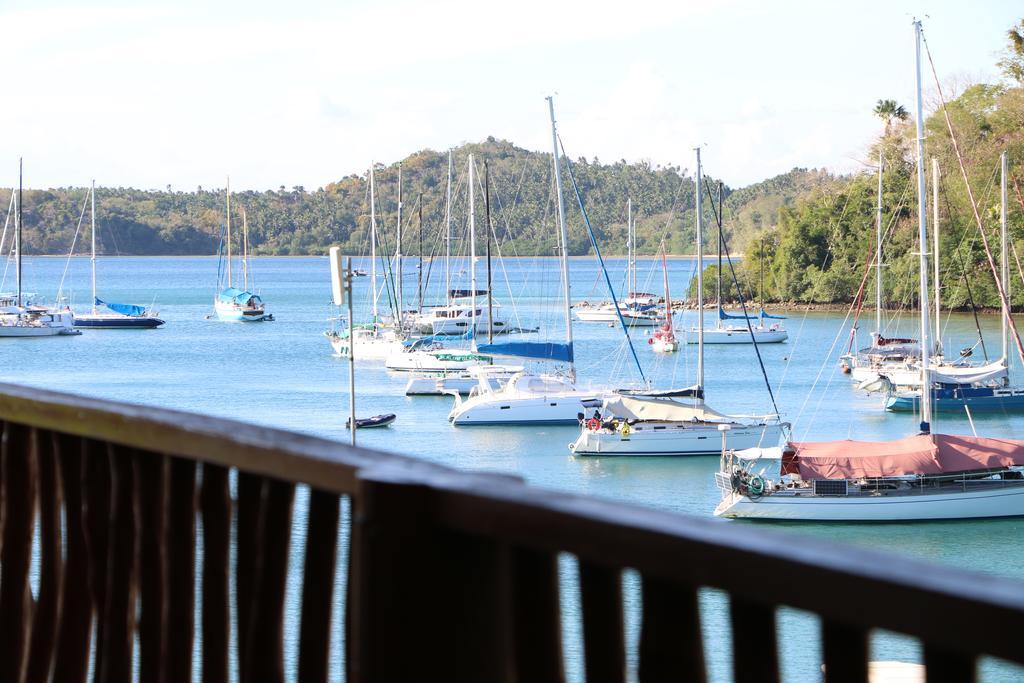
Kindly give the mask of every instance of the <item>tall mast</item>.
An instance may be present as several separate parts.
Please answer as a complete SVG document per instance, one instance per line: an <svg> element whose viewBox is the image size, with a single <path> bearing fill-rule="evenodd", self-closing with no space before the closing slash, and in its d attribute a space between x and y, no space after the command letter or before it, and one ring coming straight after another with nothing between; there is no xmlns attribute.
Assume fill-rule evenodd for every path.
<svg viewBox="0 0 1024 683"><path fill-rule="evenodd" d="M573 340L572 336L570 287L568 269L568 239L562 183L557 130L553 104L553 97L546 97L548 101L552 132L554 172L555 176L561 249L562 286L564 295L564 310L566 329L566 343L571 347ZM574 363L570 363L570 374L575 380L575 370Z"/></svg>
<svg viewBox="0 0 1024 683"><path fill-rule="evenodd" d="M916 162L918 186L918 218L920 299L921 329L920 341L921 349L922 388L921 395L921 420L920 429L922 433L930 433L932 416L932 398L929 333L928 259L927 238L926 189L924 159L924 135L923 102L921 76L921 22L915 19L916 75L916 115L917 157Z"/></svg>
<svg viewBox="0 0 1024 683"><path fill-rule="evenodd" d="M397 224L396 247L396 276L397 320L399 329L402 329L403 285L402 262L402 216L403 198L402 175L402 163L398 164L398 207Z"/></svg>
<svg viewBox="0 0 1024 683"><path fill-rule="evenodd" d="M698 319L697 323L698 345L697 374L697 385L702 391L704 384L704 302L703 279L703 260L702 190L703 183L700 150L699 146L696 150L696 169L695 182L696 186L695 199L696 225L697 276Z"/></svg>
<svg viewBox="0 0 1024 683"><path fill-rule="evenodd" d="M627 197L627 233L626 237L627 243L627 263L625 287L627 298L632 291L632 267L633 263L632 246L632 224L631 197Z"/></svg>
<svg viewBox="0 0 1024 683"><path fill-rule="evenodd" d="M1009 262L1008 256L1009 248L1007 221L1007 171L1008 163L1007 152L1003 151L1000 158L1001 170L1000 188L1001 192L1001 206L1000 223L1001 227L1000 274L1006 293L1006 299L1009 306L1012 301L1010 291ZM1007 316L1003 315L1001 320L1002 353L1004 362L1009 366L1008 355L1008 325ZM1011 307L1008 314L1012 314Z"/></svg>
<svg viewBox="0 0 1024 683"><path fill-rule="evenodd" d="M764 238L762 234L760 242L759 282L759 289L760 309L763 315L764 311Z"/></svg>
<svg viewBox="0 0 1024 683"><path fill-rule="evenodd" d="M91 214L91 274L92 296L92 313L96 314L97 310L96 303L97 296L96 275L96 233L95 210L95 180L92 181L90 196Z"/></svg>
<svg viewBox="0 0 1024 683"><path fill-rule="evenodd" d="M418 196L417 208L418 210L418 238L417 281L417 311L421 313L423 306L423 291L422 276L423 254L422 197L422 192Z"/></svg>
<svg viewBox="0 0 1024 683"><path fill-rule="evenodd" d="M493 307L492 284L491 243L491 220L489 196L489 166L485 159L485 192L486 240L487 280L486 279L488 312L488 344L493 343Z"/></svg>
<svg viewBox="0 0 1024 683"><path fill-rule="evenodd" d="M883 183L884 161L883 153L880 149L878 160L878 179L876 221L876 252L875 256L876 270L876 336L880 336L882 332L882 310L883 286L882 245L883 237L882 233L883 217Z"/></svg>
<svg viewBox="0 0 1024 683"><path fill-rule="evenodd" d="M468 155L468 188L469 210L469 250L470 272L471 320L471 331L472 347L476 349L476 294L477 290L475 250L475 223L474 162L473 154Z"/></svg>
<svg viewBox="0 0 1024 683"><path fill-rule="evenodd" d="M377 244L377 232L375 208L375 193L374 164L372 161L369 172L370 198L371 238L370 246L371 250L371 290L372 322L376 331L376 324L378 320L377 263L377 256L376 252Z"/></svg>
<svg viewBox="0 0 1024 683"><path fill-rule="evenodd" d="M451 293L450 263L451 257L451 200L452 178L452 153L449 149L448 156L445 219L445 288L446 304L451 305Z"/></svg>
<svg viewBox="0 0 1024 683"><path fill-rule="evenodd" d="M721 323L722 293L722 255L724 239L722 220L722 184L720 180L719 187L719 210L718 229L717 234L718 238L717 245L717 290L716 294L717 300L717 306L719 310L719 327Z"/></svg>
<svg viewBox="0 0 1024 683"><path fill-rule="evenodd" d="M672 307L669 289L669 283L667 267L667 255L664 245L662 249L663 269L663 274L665 298L666 316L666 324L670 333L672 332Z"/></svg>
<svg viewBox="0 0 1024 683"><path fill-rule="evenodd" d="M245 206L242 207L243 221L243 267L244 289L245 291L249 291L249 287L248 252L248 243L247 216Z"/></svg>
<svg viewBox="0 0 1024 683"><path fill-rule="evenodd" d="M227 260L227 265L228 287L232 287L232 261L231 238L231 214L230 191L230 179L228 176L226 190L226 218Z"/></svg>
<svg viewBox="0 0 1024 683"><path fill-rule="evenodd" d="M16 304L19 309L22 305L22 234L23 212L23 159L19 157L19 179L16 222L17 222L15 235L16 239L15 243L16 247L16 264L17 298Z"/></svg>
<svg viewBox="0 0 1024 683"><path fill-rule="evenodd" d="M933 250L934 302L935 312L934 328L935 332L934 349L936 355L940 357L943 353L941 334L941 292L939 248L940 244L939 201L939 170L938 159L933 157L932 161L933 181L933 227L932 231L933 237Z"/></svg>

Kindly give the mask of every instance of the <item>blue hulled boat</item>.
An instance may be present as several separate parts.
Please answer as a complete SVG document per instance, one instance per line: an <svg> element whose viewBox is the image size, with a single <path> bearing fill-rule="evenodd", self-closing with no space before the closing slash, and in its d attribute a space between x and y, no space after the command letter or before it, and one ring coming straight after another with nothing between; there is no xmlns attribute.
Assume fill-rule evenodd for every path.
<svg viewBox="0 0 1024 683"><path fill-rule="evenodd" d="M150 329L162 326L165 322L143 306L102 301L98 298L94 298L94 305L91 313L83 314L75 314L74 319L74 326L84 328L117 329ZM107 311L100 311L98 307L104 307Z"/></svg>

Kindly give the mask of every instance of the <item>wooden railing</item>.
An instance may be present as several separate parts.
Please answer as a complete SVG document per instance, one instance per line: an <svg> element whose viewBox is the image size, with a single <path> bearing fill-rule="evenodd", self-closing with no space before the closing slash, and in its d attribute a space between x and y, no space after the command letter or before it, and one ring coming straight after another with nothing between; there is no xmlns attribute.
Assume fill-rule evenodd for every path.
<svg viewBox="0 0 1024 683"><path fill-rule="evenodd" d="M287 663L303 683L327 679L332 625L344 597L345 673L348 681L564 681L558 555L567 552L577 559L586 681L626 681L622 569L638 571L642 595L637 677L646 681L702 681L706 676L697 595L702 586L728 593L735 680L769 681L779 679L776 610L785 604L820 616L823 660L827 681L866 681L869 633L878 627L920 638L929 680L970 680L983 653L1024 664L1024 584L772 532L761 527L714 522L530 487L513 477L465 473L411 459L297 434L196 415L0 385L2 528L0 555L0 679L8 681L129 681L136 666L141 681L226 681L234 668L242 681L284 679L285 605L290 543L304 546L297 661ZM348 496L352 508L346 567L337 567L340 501ZM295 485L310 486L303 539L292 539ZM38 533L38 589L30 591L33 536ZM332 594L338 572L345 578L346 596Z"/></svg>

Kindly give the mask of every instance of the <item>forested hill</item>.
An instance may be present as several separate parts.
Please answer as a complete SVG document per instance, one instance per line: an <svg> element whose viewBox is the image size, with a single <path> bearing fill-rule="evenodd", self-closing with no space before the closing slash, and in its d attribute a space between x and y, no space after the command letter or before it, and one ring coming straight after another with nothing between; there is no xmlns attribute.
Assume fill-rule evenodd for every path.
<svg viewBox="0 0 1024 683"><path fill-rule="evenodd" d="M579 158L572 161L572 171L603 252L625 254L627 199L631 197L641 253L656 254L664 242L670 254L694 252L694 191L691 173L684 169L621 161L609 163ZM504 254L553 255L557 231L550 154L529 151L492 137L482 143L463 145L453 151L453 224L456 235L464 235L467 215L467 157L472 152L476 162L476 212L481 237L484 223L484 162L489 171L492 220ZM311 192L299 187L232 193L232 226L240 229L244 208L252 252L266 255L320 254L333 245L341 245L349 254L367 253L370 217L367 172L363 171ZM199 188L190 192L97 187L98 242L101 253L129 255L216 254L225 218L224 188ZM755 233L775 226L781 207L792 205L799 194L835 180L823 172L797 169L743 189L723 188L726 199L726 232L732 251L740 251ZM425 253L437 246L444 219L448 153L425 150L402 159L404 252L415 254L419 248L419 202L421 197ZM67 254L88 193L87 187L24 191L25 253ZM375 167L378 226L387 247L393 250L397 215L399 162ZM567 173L564 180L571 254L587 254L591 248ZM707 225L713 224L711 203L705 201ZM9 189L0 190L0 203L9 204ZM716 249L709 231L707 252ZM717 189L717 181L708 177L709 184Z"/></svg>

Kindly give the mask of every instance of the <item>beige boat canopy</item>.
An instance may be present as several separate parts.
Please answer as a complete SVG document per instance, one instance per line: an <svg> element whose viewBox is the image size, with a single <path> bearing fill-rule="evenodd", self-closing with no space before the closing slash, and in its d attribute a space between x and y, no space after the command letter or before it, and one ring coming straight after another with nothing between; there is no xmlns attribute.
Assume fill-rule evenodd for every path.
<svg viewBox="0 0 1024 683"><path fill-rule="evenodd" d="M685 404L670 399L658 398L640 398L618 395L604 399L602 412L613 415L620 419L630 419L652 421L687 422L709 422L732 423L738 422L733 418L720 413L702 404Z"/></svg>

